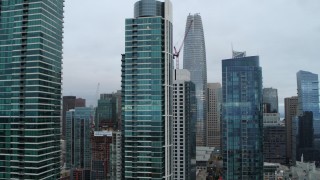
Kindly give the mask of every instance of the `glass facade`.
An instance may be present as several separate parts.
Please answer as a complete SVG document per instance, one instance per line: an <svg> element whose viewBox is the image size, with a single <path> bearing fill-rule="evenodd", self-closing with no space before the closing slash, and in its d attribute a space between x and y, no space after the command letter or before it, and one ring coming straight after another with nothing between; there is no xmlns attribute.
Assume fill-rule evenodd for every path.
<svg viewBox="0 0 320 180"><path fill-rule="evenodd" d="M90 141L91 133L91 127L93 112L92 108L81 107L77 107L73 110L66 111L66 168L71 169L81 168L90 170L91 166L91 145Z"/></svg>
<svg viewBox="0 0 320 180"><path fill-rule="evenodd" d="M0 3L0 179L59 179L60 175L60 133L61 89L63 16L64 0L1 0Z"/></svg>
<svg viewBox="0 0 320 180"><path fill-rule="evenodd" d="M95 129L96 131L109 128L116 130L118 126L118 114L119 112L117 104L118 102L116 94L102 94L101 93L100 98L98 101L98 105L96 109L95 118Z"/></svg>
<svg viewBox="0 0 320 180"><path fill-rule="evenodd" d="M263 101L264 105L267 105L266 110L265 108L264 113L278 113L278 94L277 89L271 88L263 88Z"/></svg>
<svg viewBox="0 0 320 180"><path fill-rule="evenodd" d="M318 74L311 73L311 72L304 71L301 71L297 72L297 79L298 99L298 115L302 115L304 111L309 111L313 112L315 138L320 138L320 124L319 103L319 89Z"/></svg>
<svg viewBox="0 0 320 180"><path fill-rule="evenodd" d="M207 109L206 102L207 80L206 53L205 46L204 34L201 16L198 14L194 15L190 15L187 17L186 28L185 33L189 33L188 34L185 39L183 55L183 69L187 69L191 74L191 81L195 84L196 90L197 107L196 132L197 146L206 146L206 123Z"/></svg>
<svg viewBox="0 0 320 180"><path fill-rule="evenodd" d="M222 113L222 148L223 160L224 178L222 179L235 180L242 179L259 180L263 179L263 127L262 104L262 70L259 64L259 56L251 56L249 57L243 57L232 59L227 59L222 61L222 94L223 98Z"/></svg>
<svg viewBox="0 0 320 180"><path fill-rule="evenodd" d="M172 33L171 4L169 0L161 3L153 0L143 0L136 3L141 5L156 4L162 11L161 15L152 13L147 15L135 11L135 18L126 19L125 34L125 54L122 60L122 127L124 138L124 179L172 179L172 73L173 69L172 62ZM143 9L148 7L139 7Z"/></svg>

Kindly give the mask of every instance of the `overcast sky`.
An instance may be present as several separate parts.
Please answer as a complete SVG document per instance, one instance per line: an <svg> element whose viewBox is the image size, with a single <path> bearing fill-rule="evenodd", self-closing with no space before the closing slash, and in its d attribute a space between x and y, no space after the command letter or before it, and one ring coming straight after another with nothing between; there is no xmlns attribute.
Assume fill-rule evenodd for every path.
<svg viewBox="0 0 320 180"><path fill-rule="evenodd" d="M199 13L202 17L205 36L207 56L207 70L208 82L221 82L221 59L231 58L231 44L233 44L234 50L247 51L247 55L259 55L263 73L263 86L277 88L279 95L280 111L283 112L283 98L297 95L296 88L296 71L304 70L320 74L320 0L172 0L173 8L174 46L183 39L186 18L189 13ZM133 18L133 6L136 0L65 0L63 79L63 95L73 95L87 99L89 105L94 103L98 83L100 83L100 93L109 93L120 89L121 55L124 51L124 32L125 18Z"/></svg>

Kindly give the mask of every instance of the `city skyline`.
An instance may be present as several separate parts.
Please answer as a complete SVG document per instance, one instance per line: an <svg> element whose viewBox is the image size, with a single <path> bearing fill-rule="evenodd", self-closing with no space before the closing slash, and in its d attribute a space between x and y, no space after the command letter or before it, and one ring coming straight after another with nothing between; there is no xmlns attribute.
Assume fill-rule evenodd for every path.
<svg viewBox="0 0 320 180"><path fill-rule="evenodd" d="M206 41L208 78L208 82L221 82L221 59L230 57L232 43L235 50L247 50L248 54L260 56L261 65L264 69L263 75L264 87L270 87L277 88L279 92L279 111L283 114L283 98L297 95L295 75L297 71L302 70L310 71L319 74L319 69L320 61L317 61L317 49L320 45L320 28L315 17L320 16L319 8L320 3L314 0L306 2L290 1L286 0L281 3L276 1L264 2L256 2L252 0L245 0L241 2L230 2L232 1L216 2L204 1L200 4L195 1L184 1L178 0L173 2L174 14L174 35L173 44L179 46L184 34L185 26L185 17L190 13L200 13L203 23ZM100 81L101 87L99 92L114 92L120 88L121 54L124 50L124 37L123 20L133 15L132 5L134 1L126 3L122 1L110 3L97 1L89 2L70 0L65 3L64 64L63 95L74 95L88 99L88 105L93 104L97 85ZM88 7L96 10L86 15L81 13ZM81 21L89 23L82 27ZM122 9L121 13L112 9ZM287 62L293 62L289 68ZM180 61L180 67L184 64ZM286 9L285 14L282 9Z"/></svg>

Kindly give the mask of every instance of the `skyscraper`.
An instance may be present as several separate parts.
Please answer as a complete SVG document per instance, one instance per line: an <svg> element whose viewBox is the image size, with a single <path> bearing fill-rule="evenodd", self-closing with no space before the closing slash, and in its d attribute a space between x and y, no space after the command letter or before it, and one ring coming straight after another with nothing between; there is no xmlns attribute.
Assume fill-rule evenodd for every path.
<svg viewBox="0 0 320 180"><path fill-rule="evenodd" d="M264 162L286 164L286 129L283 123L278 122L276 123L272 123L264 124L263 131L263 147L264 151L263 152L264 158Z"/></svg>
<svg viewBox="0 0 320 180"><path fill-rule="evenodd" d="M220 134L221 130L220 125L221 127L220 118L220 111L222 100L222 91L221 84L219 83L208 83L207 87L207 110L208 108L207 115L207 126L206 124L207 132L207 146L212 147L220 148L221 146L221 136Z"/></svg>
<svg viewBox="0 0 320 180"><path fill-rule="evenodd" d="M119 114L120 110L117 105L118 102L116 94L112 93L110 94L100 94L100 99L98 100L98 104L96 109L95 118L95 130L98 131L102 129L104 129L111 128L115 130L118 129L118 112Z"/></svg>
<svg viewBox="0 0 320 180"><path fill-rule="evenodd" d="M187 69L191 75L191 81L195 84L196 88L197 110L196 136L197 142L197 146L206 146L206 127L207 106L206 102L207 80L206 53L205 46L204 33L203 29L202 20L200 14L196 14L192 15L191 14L187 16L186 29L186 33L188 33L185 39L184 49L183 54L183 69Z"/></svg>
<svg viewBox="0 0 320 180"><path fill-rule="evenodd" d="M7 0L0 0L0 7L0 78L0 179L59 179L60 175L60 132L61 88L62 54L63 14L64 0L47 1L37 0L30 1L24 0L17 1Z"/></svg>
<svg viewBox="0 0 320 180"><path fill-rule="evenodd" d="M125 54L122 59L122 122L124 141L124 178L128 180L139 179L172 179L172 77L173 67L172 60L173 56L172 51L172 6L169 0L162 2L154 0L140 0L134 4L134 18L127 18L125 24Z"/></svg>
<svg viewBox="0 0 320 180"><path fill-rule="evenodd" d="M263 112L265 113L276 113L280 112L278 110L278 94L277 89L271 88L263 88L263 103L267 105L268 105L269 108L266 108L269 110L265 111Z"/></svg>
<svg viewBox="0 0 320 180"><path fill-rule="evenodd" d="M320 151L320 123L319 102L319 87L318 74L311 73L311 72L304 71L300 71L298 72L297 73L297 79L298 101L298 116L302 115L306 111L311 111L313 115L313 124L314 132L315 148L318 148Z"/></svg>
<svg viewBox="0 0 320 180"><path fill-rule="evenodd" d="M295 165L296 161L296 135L297 131L296 127L297 125L295 121L295 117L297 116L298 102L298 97L296 96L291 97L285 98L285 121L286 133L286 137L287 143L286 141L287 148L286 146L287 154L287 163L293 165Z"/></svg>
<svg viewBox="0 0 320 180"><path fill-rule="evenodd" d="M303 153L304 160L310 162L318 160L319 153L314 147L314 136L313 119L313 115L312 111L304 111L302 115L299 116L297 142L296 155L296 159L300 161L302 160L300 159Z"/></svg>
<svg viewBox="0 0 320 180"><path fill-rule="evenodd" d="M180 180L182 179L187 180L192 180L196 179L196 153L195 130L195 121L196 111L195 92L195 88L194 84L190 80L190 74L188 70L182 69L175 69L173 77L173 122L173 165L174 169L173 180Z"/></svg>
<svg viewBox="0 0 320 180"><path fill-rule="evenodd" d="M67 169L82 169L87 170L86 176L90 177L91 159L91 145L90 141L91 133L91 127L93 112L93 108L79 107L74 108L76 109L69 110L66 114L66 163Z"/></svg>
<svg viewBox="0 0 320 180"><path fill-rule="evenodd" d="M62 106L62 139L65 139L66 119L66 112L70 110L75 108L76 107L85 107L85 99L80 98L76 98L76 96L63 96Z"/></svg>
<svg viewBox="0 0 320 180"><path fill-rule="evenodd" d="M245 179L258 180L263 179L263 144L263 128L262 105L262 70L259 64L259 56L253 56L248 57L242 56L238 56L235 58L222 60L222 92L223 96L222 117L222 151L223 157L224 179L232 180Z"/></svg>

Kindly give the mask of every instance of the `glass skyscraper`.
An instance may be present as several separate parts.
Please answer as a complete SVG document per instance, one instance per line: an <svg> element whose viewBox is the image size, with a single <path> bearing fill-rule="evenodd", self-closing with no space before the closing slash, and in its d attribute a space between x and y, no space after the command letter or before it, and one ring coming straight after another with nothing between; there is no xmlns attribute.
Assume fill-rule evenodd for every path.
<svg viewBox="0 0 320 180"><path fill-rule="evenodd" d="M304 71L301 71L297 72L297 80L298 100L298 115L302 115L304 111L313 111L314 126L315 134L320 135L320 131L319 106L319 87L318 74L311 73L311 72Z"/></svg>
<svg viewBox="0 0 320 180"><path fill-rule="evenodd" d="M91 166L91 145L90 141L91 131L91 127L94 109L85 107L77 107L73 109L66 112L66 150L67 148L66 155L66 165L67 169L76 169L78 168L83 169L90 170Z"/></svg>
<svg viewBox="0 0 320 180"><path fill-rule="evenodd" d="M60 178L60 133L61 89L63 16L64 0L1 0L0 3L0 179L50 179L55 180Z"/></svg>
<svg viewBox="0 0 320 180"><path fill-rule="evenodd" d="M253 56L247 57L243 56L239 56L236 58L222 60L222 92L223 96L222 117L222 149L223 159L224 179L233 180L243 179L258 180L263 179L263 134L262 89L262 69L259 64L259 56Z"/></svg>
<svg viewBox="0 0 320 180"><path fill-rule="evenodd" d="M200 14L196 14L192 15L191 14L187 16L186 28L185 33L188 33L185 39L184 49L183 54L183 69L187 69L191 75L191 80L195 85L196 89L197 111L196 128L196 132L197 146L206 146L206 123L207 109L206 102L207 80L206 53L204 34L203 28L202 21Z"/></svg>
<svg viewBox="0 0 320 180"><path fill-rule="evenodd" d="M125 54L122 59L122 123L124 138L124 178L128 180L139 179L172 179L172 77L173 67L172 60L173 56L172 51L172 6L169 0L162 2L154 0L142 0L135 3L134 14L134 18L127 18L125 24Z"/></svg>
<svg viewBox="0 0 320 180"><path fill-rule="evenodd" d="M264 112L265 113L278 113L278 94L277 89L271 88L263 88L263 104L267 106Z"/></svg>

